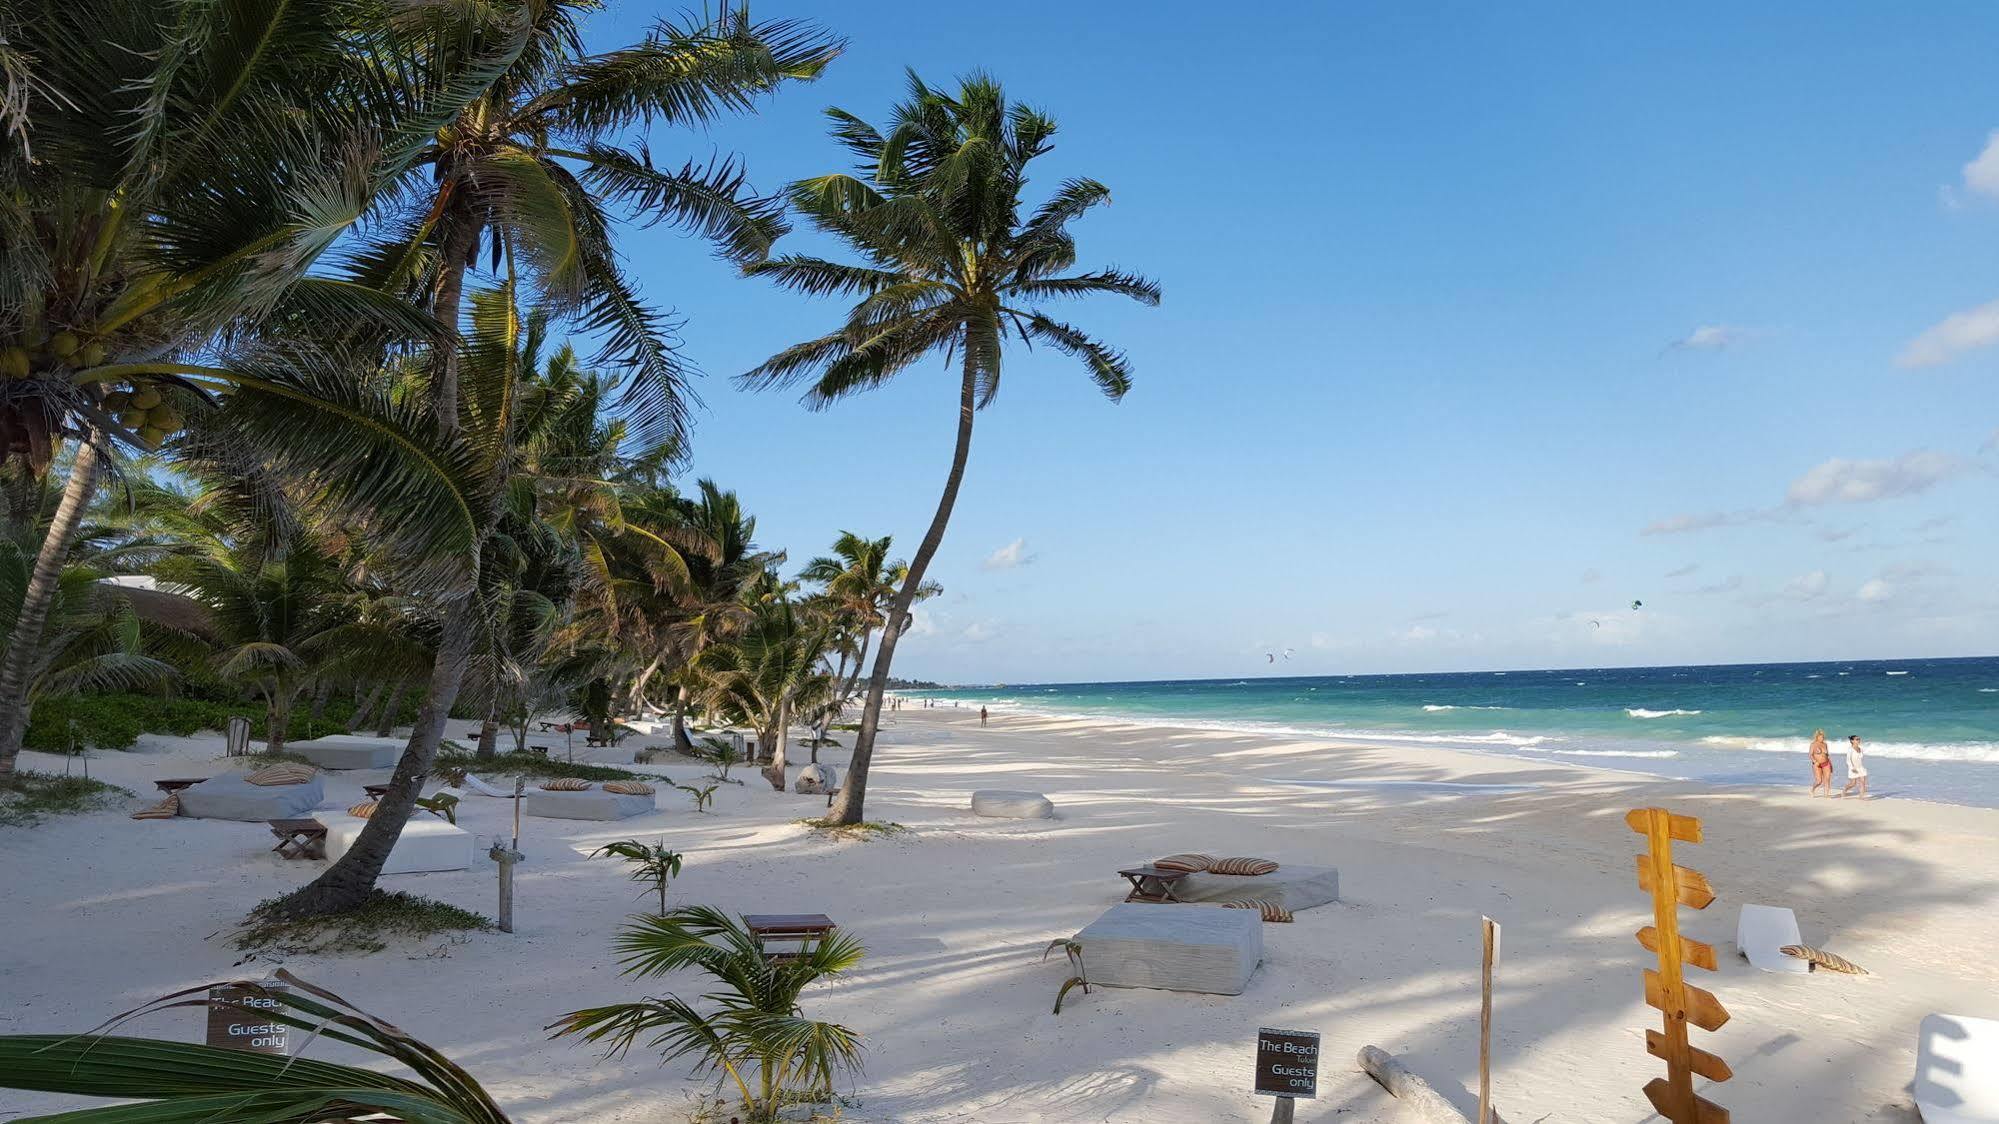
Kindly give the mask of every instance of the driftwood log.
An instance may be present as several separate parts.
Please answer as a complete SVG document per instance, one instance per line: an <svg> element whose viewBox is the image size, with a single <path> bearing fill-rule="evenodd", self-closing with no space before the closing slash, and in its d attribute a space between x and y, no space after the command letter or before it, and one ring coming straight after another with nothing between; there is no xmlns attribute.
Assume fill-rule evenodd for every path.
<svg viewBox="0 0 1999 1124"><path fill-rule="evenodd" d="M1430 1124L1465 1124L1466 1118L1456 1106L1384 1050L1371 1045L1362 1047L1357 1058L1360 1068L1419 1117ZM1491 1114L1491 1124L1504 1124L1495 1107Z"/></svg>

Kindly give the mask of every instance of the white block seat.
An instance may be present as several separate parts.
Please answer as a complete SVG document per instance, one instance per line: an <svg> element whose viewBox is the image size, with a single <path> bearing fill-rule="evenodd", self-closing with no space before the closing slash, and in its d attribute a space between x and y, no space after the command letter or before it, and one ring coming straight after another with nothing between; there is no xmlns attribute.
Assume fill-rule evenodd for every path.
<svg viewBox="0 0 1999 1124"><path fill-rule="evenodd" d="M1175 897L1186 902L1219 902L1233 900L1261 899L1275 902L1294 912L1339 901L1339 870L1332 867L1283 864L1271 874L1254 876L1234 876L1202 872L1190 874L1174 883L1172 889Z"/></svg>
<svg viewBox="0 0 1999 1124"><path fill-rule="evenodd" d="M249 783L241 773L229 773L213 777L179 791L179 814L188 817L256 822L305 817L323 801L323 780L317 775L303 783L284 785L257 785Z"/></svg>
<svg viewBox="0 0 1999 1124"><path fill-rule="evenodd" d="M973 813L984 817L1022 819L1053 818L1055 806L1044 794L1027 791L986 789L976 791L972 794L970 808Z"/></svg>
<svg viewBox="0 0 1999 1124"><path fill-rule="evenodd" d="M1924 1124L1999 1124L1999 1020L1941 1013L1927 1015L1919 1025L1918 1059L1911 1091Z"/></svg>
<svg viewBox="0 0 1999 1124"><path fill-rule="evenodd" d="M391 768L395 765L407 743L402 739L349 735L330 735L324 737L289 744L286 750L299 754L321 768L342 770Z"/></svg>
<svg viewBox="0 0 1999 1124"><path fill-rule="evenodd" d="M384 875L469 869L474 859L474 839L472 833L427 815L407 821L380 872ZM351 817L338 817L328 827L325 847L327 860L338 860L354 845L368 821Z"/></svg>
<svg viewBox="0 0 1999 1124"><path fill-rule="evenodd" d="M526 815L547 818L608 821L620 820L646 814L655 810L655 796L648 794L611 793L594 787L588 790L572 791L549 791L530 788L523 797L522 810Z"/></svg>
<svg viewBox="0 0 1999 1124"><path fill-rule="evenodd" d="M1194 905L1119 903L1076 934L1090 983L1119 987L1148 988L1222 994L1241 994L1262 956L1263 923L1258 911Z"/></svg>

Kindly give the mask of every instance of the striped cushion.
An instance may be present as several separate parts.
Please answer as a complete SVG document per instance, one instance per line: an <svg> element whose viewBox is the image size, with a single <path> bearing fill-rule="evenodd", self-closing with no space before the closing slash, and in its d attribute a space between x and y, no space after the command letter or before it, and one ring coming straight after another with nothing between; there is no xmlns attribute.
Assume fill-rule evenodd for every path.
<svg viewBox="0 0 1999 1124"><path fill-rule="evenodd" d="M1263 921L1277 923L1291 923L1294 919L1292 912L1278 901L1262 898L1247 898L1220 903L1226 908L1259 909Z"/></svg>
<svg viewBox="0 0 1999 1124"><path fill-rule="evenodd" d="M1216 860L1208 867L1208 871L1215 874L1245 876L1258 876L1273 873L1279 869L1279 864L1272 860L1249 857L1229 857Z"/></svg>
<svg viewBox="0 0 1999 1124"><path fill-rule="evenodd" d="M177 792L168 795L158 804L131 814L132 819L158 819L173 818L179 815L180 796Z"/></svg>
<svg viewBox="0 0 1999 1124"><path fill-rule="evenodd" d="M1842 957L1811 946L1799 945L1788 945L1780 947L1780 952L1788 956L1805 960L1817 967L1836 972L1857 975L1870 975L1867 971Z"/></svg>
<svg viewBox="0 0 1999 1124"><path fill-rule="evenodd" d="M576 778L555 778L544 782L539 786L546 791L578 791L589 790L592 786L592 782Z"/></svg>
<svg viewBox="0 0 1999 1124"><path fill-rule="evenodd" d="M655 790L654 786L648 783L635 781L614 781L604 783L601 788L607 792L634 795L654 795Z"/></svg>
<svg viewBox="0 0 1999 1124"><path fill-rule="evenodd" d="M1200 853L1179 853L1156 859L1152 865L1161 869L1197 873L1210 870L1215 860L1212 856Z"/></svg>
<svg viewBox="0 0 1999 1124"><path fill-rule="evenodd" d="M285 762L264 767L249 774L244 778L248 783L263 786L275 786L306 783L313 779L317 771L313 766L301 763Z"/></svg>
<svg viewBox="0 0 1999 1124"><path fill-rule="evenodd" d="M358 818L366 819L371 818L377 807L377 801L371 799L363 801L352 806L347 809L349 815Z"/></svg>

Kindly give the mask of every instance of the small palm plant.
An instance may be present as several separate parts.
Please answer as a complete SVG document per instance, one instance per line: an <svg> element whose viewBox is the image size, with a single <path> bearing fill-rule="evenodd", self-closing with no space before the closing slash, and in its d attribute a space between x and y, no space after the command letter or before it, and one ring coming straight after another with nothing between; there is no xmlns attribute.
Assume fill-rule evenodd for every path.
<svg viewBox="0 0 1999 1124"><path fill-rule="evenodd" d="M1074 939L1057 939L1050 942L1044 951L1043 962L1058 946L1064 950L1074 974L1064 981L1058 990L1052 1013L1059 1015L1062 1003L1071 989L1081 985L1085 995L1089 994L1089 984L1083 960L1082 944Z"/></svg>
<svg viewBox="0 0 1999 1124"><path fill-rule="evenodd" d="M715 766L717 771L714 775L716 780L727 783L743 783L729 778L729 769L742 760L742 756L732 744L713 737L703 738L703 745L697 753L699 758Z"/></svg>
<svg viewBox="0 0 1999 1124"><path fill-rule="evenodd" d="M772 1124L786 1105L829 1098L836 1072L859 1070L862 1050L858 1035L846 1026L805 1018L798 997L811 982L852 969L865 951L850 935L834 933L797 956L770 957L744 923L710 906L681 908L659 917L638 917L620 932L617 942L625 975L647 979L690 967L706 973L717 985L703 997L718 1005L705 1012L672 995L569 1012L548 1027L558 1036L579 1035L587 1042L604 1044L608 1056L621 1056L637 1043L660 1051L666 1061L692 1056L698 1060L698 1071L718 1073L721 1089L735 1088L746 1124Z"/></svg>
<svg viewBox="0 0 1999 1124"><path fill-rule="evenodd" d="M707 812L713 801L713 796L720 784L714 783L699 787L677 784L673 786L679 790L688 793L696 802L697 812Z"/></svg>
<svg viewBox="0 0 1999 1124"><path fill-rule="evenodd" d="M606 855L623 859L632 865L630 877L632 881L651 885L658 896L659 915L666 916L666 893L669 881L680 873L683 857L679 852L667 849L661 841L648 845L634 839L609 843L592 852L591 857Z"/></svg>

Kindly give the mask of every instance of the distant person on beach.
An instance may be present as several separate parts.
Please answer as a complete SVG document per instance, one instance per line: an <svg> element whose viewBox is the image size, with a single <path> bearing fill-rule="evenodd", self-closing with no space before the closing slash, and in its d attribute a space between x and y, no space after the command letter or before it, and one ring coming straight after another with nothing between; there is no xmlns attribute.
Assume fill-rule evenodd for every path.
<svg viewBox="0 0 1999 1124"><path fill-rule="evenodd" d="M1839 795L1844 797L1858 785L1860 797L1865 798L1869 797L1868 785L1868 773L1865 765L1861 739L1858 735L1849 735L1849 748L1847 752L1847 760L1848 780Z"/></svg>
<svg viewBox="0 0 1999 1124"><path fill-rule="evenodd" d="M980 717L981 725L984 726L987 724L988 713L986 707L982 706L980 710Z"/></svg>
<svg viewBox="0 0 1999 1124"><path fill-rule="evenodd" d="M1809 749L1813 778L1810 793L1815 796L1822 785L1826 794L1829 798L1833 793L1833 765L1824 731L1820 729L1814 732Z"/></svg>

